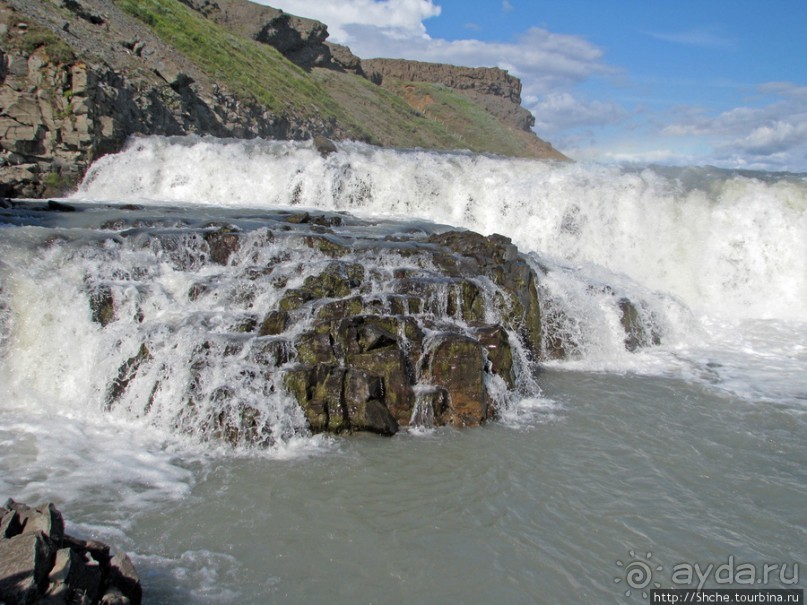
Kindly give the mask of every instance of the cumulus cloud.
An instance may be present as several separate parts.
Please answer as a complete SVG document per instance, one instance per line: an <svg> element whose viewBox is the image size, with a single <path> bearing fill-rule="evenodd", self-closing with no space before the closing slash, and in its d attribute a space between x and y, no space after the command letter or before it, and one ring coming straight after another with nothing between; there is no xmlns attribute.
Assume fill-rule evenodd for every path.
<svg viewBox="0 0 807 605"><path fill-rule="evenodd" d="M441 7L428 0L332 0L328 2L313 3L308 0L256 0L261 3L270 5L296 15L314 18L327 24L332 39L337 42L350 43L352 38L344 29L346 25L364 25L371 26L399 38L408 36L421 37L427 35L423 21L440 15Z"/></svg>
<svg viewBox="0 0 807 605"><path fill-rule="evenodd" d="M745 136L732 143L740 149L755 155L773 155L803 144L807 139L807 121L796 123L784 121L774 121L776 122L760 125Z"/></svg>
<svg viewBox="0 0 807 605"><path fill-rule="evenodd" d="M747 106L736 107L713 116L698 108L687 108L683 114L683 119L666 127L662 132L671 136L717 136L745 142L747 146L763 149L775 140L781 143L797 142L807 126L807 87L802 87L789 83L778 82L764 84L758 87L768 102L755 107Z"/></svg>
<svg viewBox="0 0 807 605"><path fill-rule="evenodd" d="M488 42L470 38L451 41L428 36L424 21L440 14L441 8L430 0L332 0L327 3L320 3L314 8L309 0L261 0L274 6L295 14L317 18L328 25L332 40L350 46L353 52L362 58L385 57L448 63L473 67L485 66L502 68L521 78L526 95L540 95L561 87L567 87L584 80L594 74L614 71L602 62L603 50L579 36L554 33L542 28L531 28L512 42Z"/></svg>
<svg viewBox="0 0 807 605"><path fill-rule="evenodd" d="M679 120L663 129L662 134L673 137L703 137L711 141L717 160L735 165L794 170L803 169L807 160L807 88L786 82L775 82L762 85L757 88L762 97L758 105L736 107L715 116L696 108L691 108L683 114Z"/></svg>

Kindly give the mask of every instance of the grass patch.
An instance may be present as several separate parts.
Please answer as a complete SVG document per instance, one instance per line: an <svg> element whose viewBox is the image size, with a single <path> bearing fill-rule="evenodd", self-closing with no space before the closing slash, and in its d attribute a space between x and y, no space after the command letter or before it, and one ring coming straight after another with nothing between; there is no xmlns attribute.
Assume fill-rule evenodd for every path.
<svg viewBox="0 0 807 605"><path fill-rule="evenodd" d="M506 125L482 107L457 91L439 84L416 82L385 81L385 85L404 98L430 120L439 124L458 140L458 148L468 149L475 152L484 152L510 156L532 155L525 148L523 137L530 133L518 133L513 128Z"/></svg>
<svg viewBox="0 0 807 605"><path fill-rule="evenodd" d="M364 130L372 134L364 139L368 142L383 146L406 147L418 147L442 149L454 149L460 144L459 139L439 124L419 113L411 107L398 95L354 74L338 72L325 69L318 69L313 72L315 77L330 93L348 115L353 123L361 124Z"/></svg>
<svg viewBox="0 0 807 605"><path fill-rule="evenodd" d="M67 64L75 61L76 55L72 48L57 35L46 28L30 22L26 31L16 32L7 36L6 41L8 48L21 52L26 55L30 55L39 49L43 48L49 60L55 64Z"/></svg>
<svg viewBox="0 0 807 605"><path fill-rule="evenodd" d="M274 48L250 39L233 35L176 0L115 0L119 7L152 28L162 40L185 55L213 80L222 84L233 93L250 97L275 113L339 119L344 117L339 107L329 96L308 74L285 58Z"/></svg>

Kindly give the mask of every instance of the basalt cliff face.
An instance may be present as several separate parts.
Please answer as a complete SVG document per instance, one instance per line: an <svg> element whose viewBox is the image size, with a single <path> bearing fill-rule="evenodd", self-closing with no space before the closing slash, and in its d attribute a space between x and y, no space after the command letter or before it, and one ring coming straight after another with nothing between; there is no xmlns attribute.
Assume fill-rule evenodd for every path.
<svg viewBox="0 0 807 605"><path fill-rule="evenodd" d="M0 195L31 197L57 195L72 188L91 162L102 155L119 150L128 137L139 134L178 135L191 133L221 137L305 140L319 134L336 140L354 139L385 146L452 149L561 160L566 158L530 131L534 118L520 106L520 82L500 69L475 69L397 60L360 60L345 47L329 43L326 25L243 0L41 0L1 0L0 5Z"/></svg>
<svg viewBox="0 0 807 605"><path fill-rule="evenodd" d="M497 68L472 68L397 59L372 59L362 61L362 67L373 82L383 86L386 82L389 86L396 82L404 83L417 82L440 84L462 93L508 124L520 130L529 131L535 123L535 118L530 112L521 106L521 81L504 70Z"/></svg>

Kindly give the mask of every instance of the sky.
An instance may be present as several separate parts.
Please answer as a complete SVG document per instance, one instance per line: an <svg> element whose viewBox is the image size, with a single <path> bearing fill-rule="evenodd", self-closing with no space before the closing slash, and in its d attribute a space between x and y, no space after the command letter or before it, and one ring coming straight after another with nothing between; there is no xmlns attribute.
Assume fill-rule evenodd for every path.
<svg viewBox="0 0 807 605"><path fill-rule="evenodd" d="M329 40L347 45L361 58L384 57L502 68L523 80L522 104L536 116L535 133L575 160L606 162L630 162L807 172L807 0L259 0L293 14L317 19L328 25Z"/></svg>

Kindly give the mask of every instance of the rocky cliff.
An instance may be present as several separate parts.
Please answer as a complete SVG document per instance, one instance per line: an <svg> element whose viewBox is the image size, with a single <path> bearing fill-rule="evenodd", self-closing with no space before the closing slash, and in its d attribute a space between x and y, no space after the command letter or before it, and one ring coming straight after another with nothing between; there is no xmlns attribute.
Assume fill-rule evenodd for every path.
<svg viewBox="0 0 807 605"><path fill-rule="evenodd" d="M326 25L242 0L41 0L2 0L0 14L0 195L34 197L57 194L72 187L95 158L118 149L133 134L175 135L193 133L219 137L309 139L318 134L337 139L350 138L387 146L457 149L564 160L563 156L529 131L533 117L520 106L520 82L501 70L459 68L402 61L361 61L346 48L328 43Z"/></svg>
<svg viewBox="0 0 807 605"><path fill-rule="evenodd" d="M386 85L394 90L394 84L402 82L420 82L440 84L464 94L506 123L520 130L529 131L535 123L535 119L530 112L521 106L521 81L500 68L471 68L398 59L372 59L361 61L363 70L371 80L380 85Z"/></svg>

